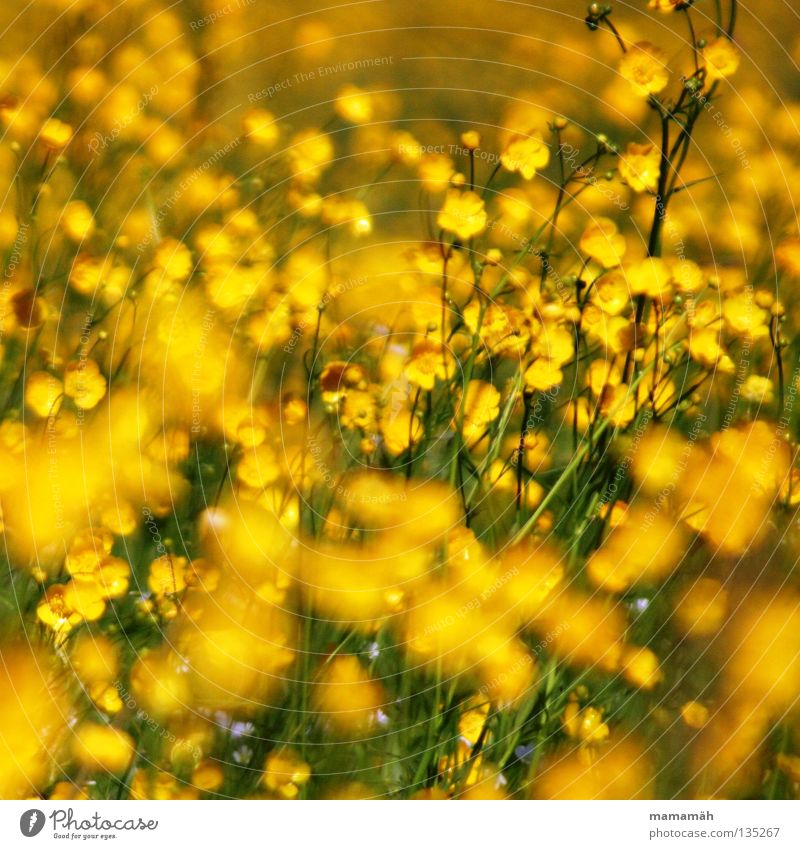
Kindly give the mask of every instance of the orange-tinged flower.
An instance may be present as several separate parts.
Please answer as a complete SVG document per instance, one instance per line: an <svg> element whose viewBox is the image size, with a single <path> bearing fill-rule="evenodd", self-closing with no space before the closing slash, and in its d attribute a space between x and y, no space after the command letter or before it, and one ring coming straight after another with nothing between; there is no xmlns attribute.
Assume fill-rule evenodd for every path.
<svg viewBox="0 0 800 849"><path fill-rule="evenodd" d="M353 389L365 391L368 385L366 370L358 363L349 363L342 361L331 361L325 365L319 377L319 381L323 399L328 404L336 404L347 391Z"/></svg>

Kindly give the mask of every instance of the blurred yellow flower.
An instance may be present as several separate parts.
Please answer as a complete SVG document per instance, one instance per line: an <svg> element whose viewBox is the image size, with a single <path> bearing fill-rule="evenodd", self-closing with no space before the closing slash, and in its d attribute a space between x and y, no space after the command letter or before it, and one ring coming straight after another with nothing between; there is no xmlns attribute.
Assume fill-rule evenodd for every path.
<svg viewBox="0 0 800 849"><path fill-rule="evenodd" d="M483 232L487 223L487 215L484 202L475 192L452 189L447 192L444 204L437 218L437 225L447 232L454 234L463 240L468 240Z"/></svg>
<svg viewBox="0 0 800 849"><path fill-rule="evenodd" d="M526 180L532 180L537 172L546 167L550 159L550 151L548 146L537 132L530 135L517 136L510 141L500 157L500 161L506 170L513 173L518 173Z"/></svg>
<svg viewBox="0 0 800 849"><path fill-rule="evenodd" d="M702 53L707 81L711 82L727 78L736 72L740 63L740 54L729 38L721 36L711 41L703 48Z"/></svg>
<svg viewBox="0 0 800 849"><path fill-rule="evenodd" d="M631 142L627 147L626 151L620 155L618 165L620 177L636 192L655 192L658 185L661 156L659 151L654 144L639 144Z"/></svg>
<svg viewBox="0 0 800 849"><path fill-rule="evenodd" d="M631 85L636 94L643 97L660 93L669 84L670 74L666 62L666 55L659 49L648 42L640 42L631 46L619 61L619 72Z"/></svg>

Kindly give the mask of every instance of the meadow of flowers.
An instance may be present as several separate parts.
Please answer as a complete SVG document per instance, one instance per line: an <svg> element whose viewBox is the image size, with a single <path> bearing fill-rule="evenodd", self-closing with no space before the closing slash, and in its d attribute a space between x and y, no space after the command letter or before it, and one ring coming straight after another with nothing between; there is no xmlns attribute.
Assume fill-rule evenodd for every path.
<svg viewBox="0 0 800 849"><path fill-rule="evenodd" d="M393 0L336 4L251 0L36 0L0 10L0 532L0 797L59 799L665 799L800 798L800 298L800 74L800 20L787 3L730 0L518 3L444 0L425 8Z"/></svg>

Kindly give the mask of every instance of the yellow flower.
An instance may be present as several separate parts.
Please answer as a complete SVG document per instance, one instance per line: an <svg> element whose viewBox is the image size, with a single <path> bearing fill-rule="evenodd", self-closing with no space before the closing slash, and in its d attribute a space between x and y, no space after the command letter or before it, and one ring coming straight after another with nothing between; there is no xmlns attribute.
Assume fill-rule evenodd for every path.
<svg viewBox="0 0 800 849"><path fill-rule="evenodd" d="M597 757L586 757L591 753L582 747L567 756L561 753L554 754L537 769L533 790L534 798L561 800L587 800L652 799L652 770L646 753L640 746L630 741L630 735L626 735L625 739L618 743L605 746Z"/></svg>
<svg viewBox="0 0 800 849"><path fill-rule="evenodd" d="M697 264L690 260L683 259L673 262L671 267L674 284L678 291L685 294L695 294L701 291L704 287L706 283L705 276L702 270Z"/></svg>
<svg viewBox="0 0 800 849"><path fill-rule="evenodd" d="M268 789L287 799L296 799L300 792L300 788L309 781L311 774L310 766L292 748L286 748L279 751L271 751L265 761L263 781Z"/></svg>
<svg viewBox="0 0 800 849"><path fill-rule="evenodd" d="M447 379L453 368L450 362L452 358L447 349L443 349L442 344L433 340L427 339L415 345L410 359L405 368L405 374L411 384L427 391L433 390L436 379L443 380Z"/></svg>
<svg viewBox="0 0 800 849"><path fill-rule="evenodd" d="M619 64L619 72L631 85L638 96L646 97L661 92L669 83L670 73L666 65L666 56L662 51L647 42L641 42L632 46L623 56Z"/></svg>
<svg viewBox="0 0 800 849"><path fill-rule="evenodd" d="M155 717L166 718L177 715L188 708L191 698L185 666L177 654L165 644L154 650L140 655L132 667L130 678L134 698L137 703Z"/></svg>
<svg viewBox="0 0 800 849"><path fill-rule="evenodd" d="M719 330L712 328L705 328L691 332L689 343L689 351L691 358L710 370L715 367L726 373L732 373L735 369L734 365L730 358L725 352L721 344Z"/></svg>
<svg viewBox="0 0 800 849"><path fill-rule="evenodd" d="M107 382L98 365L93 359L86 359L67 364L64 376L64 393L71 398L78 407L84 410L94 409L106 394Z"/></svg>
<svg viewBox="0 0 800 849"><path fill-rule="evenodd" d="M472 333L480 335L481 347L492 356L505 356L516 359L527 349L532 333L531 321L520 311L506 305L490 304L482 311L480 305L475 299L464 309L463 316L466 326Z"/></svg>
<svg viewBox="0 0 800 849"><path fill-rule="evenodd" d="M741 391L742 398L751 403L762 405L770 405L775 399L773 382L768 377L757 375L749 375L744 384Z"/></svg>
<svg viewBox="0 0 800 849"><path fill-rule="evenodd" d="M650 0L649 7L663 13L668 13L688 6L687 0Z"/></svg>
<svg viewBox="0 0 800 849"><path fill-rule="evenodd" d="M253 142L265 147L273 147L279 136L279 130L273 114L266 110L256 108L247 112L243 119L243 127L246 137Z"/></svg>
<svg viewBox="0 0 800 849"><path fill-rule="evenodd" d="M606 387L618 385L621 381L622 374L620 369L613 362L598 359L592 362L587 370L586 381L587 385L595 396L601 396Z"/></svg>
<svg viewBox="0 0 800 849"><path fill-rule="evenodd" d="M726 325L730 331L738 335L750 338L758 338L767 336L769 332L768 326L770 318L769 311L758 306L751 288L739 294L726 298L722 306L722 315Z"/></svg>
<svg viewBox="0 0 800 849"><path fill-rule="evenodd" d="M431 192L441 192L447 188L450 180L456 171L451 158L443 154L433 153L423 155L420 159L417 169L420 178L426 191Z"/></svg>
<svg viewBox="0 0 800 849"><path fill-rule="evenodd" d="M703 705L696 701L688 701L681 706L680 710L682 719L687 726L694 729L702 728L708 722L709 713L708 709Z"/></svg>
<svg viewBox="0 0 800 849"><path fill-rule="evenodd" d="M540 134L535 133L531 135L515 136L509 143L501 156L501 162L504 168L510 172L518 172L525 180L532 180L537 171L547 166L550 158L550 151Z"/></svg>
<svg viewBox="0 0 800 849"><path fill-rule="evenodd" d="M64 208L61 220L61 227L69 238L76 242L80 242L92 235L95 228L95 221L91 210L84 201L71 201Z"/></svg>
<svg viewBox="0 0 800 849"><path fill-rule="evenodd" d="M166 554L152 561L149 571L148 580L148 588L158 597L178 594L186 588L186 571L188 564L186 557L173 557Z"/></svg>
<svg viewBox="0 0 800 849"><path fill-rule="evenodd" d="M335 111L341 118L353 124L365 124L372 120L373 108L371 95L354 85L346 85L339 90L335 104Z"/></svg>
<svg viewBox="0 0 800 849"><path fill-rule="evenodd" d="M379 709L387 704L388 700L380 684L371 679L357 658L352 655L341 655L336 657L327 665L315 687L315 701L323 721L329 723L337 730L352 734L362 735L378 729Z"/></svg>
<svg viewBox="0 0 800 849"><path fill-rule="evenodd" d="M202 792L207 793L213 792L219 789L222 785L224 781L224 770L220 764L212 760L207 759L198 764L193 771L191 782L193 786Z"/></svg>
<svg viewBox="0 0 800 849"><path fill-rule="evenodd" d="M38 417L45 418L56 414L60 408L64 392L64 388L60 380L47 372L37 371L29 375L26 382L25 395L25 403Z"/></svg>
<svg viewBox="0 0 800 849"><path fill-rule="evenodd" d="M664 301L670 299L671 292L672 274L666 262L659 258L651 257L643 260L627 269L627 275L631 292L635 295L645 295L657 301Z"/></svg>
<svg viewBox="0 0 800 849"><path fill-rule="evenodd" d="M611 268L619 265L626 249L626 240L618 231L616 224L608 218L598 218L587 227L580 240L580 249L592 259L598 262L605 268Z"/></svg>
<svg viewBox="0 0 800 849"><path fill-rule="evenodd" d="M739 52L727 37L718 37L704 47L702 53L705 64L706 78L709 83L726 78L734 74L740 65L740 56Z"/></svg>
<svg viewBox="0 0 800 849"><path fill-rule="evenodd" d="M70 621L74 626L83 621L96 621L102 617L106 608L106 603L103 590L94 580L87 580L76 578L65 584L63 599L65 605L70 612Z"/></svg>
<svg viewBox="0 0 800 849"><path fill-rule="evenodd" d="M54 632L57 638L57 642L61 641L72 628L70 617L72 612L68 607L64 598L66 585L56 584L47 589L42 599L37 606L37 618Z"/></svg>
<svg viewBox="0 0 800 849"><path fill-rule="evenodd" d="M634 192L656 192L658 185L661 156L659 151L654 144L643 144L629 143L626 152L620 155L618 169L620 176L630 187Z"/></svg>
<svg viewBox="0 0 800 849"><path fill-rule="evenodd" d="M469 698L464 704L459 720L458 728L460 736L473 747L477 741L486 723L489 711L489 702L482 693Z"/></svg>
<svg viewBox="0 0 800 849"><path fill-rule="evenodd" d="M43 144L49 149L53 151L61 151L68 145L72 138L73 134L73 130L71 126L55 118L49 118L42 126L39 137Z"/></svg>
<svg viewBox="0 0 800 849"><path fill-rule="evenodd" d="M538 358L528 367L524 374L524 379L526 386L530 389L538 390L543 392L555 386L560 385L563 380L563 372L547 358Z"/></svg>
<svg viewBox="0 0 800 849"><path fill-rule="evenodd" d="M110 726L97 723L87 722L77 728L72 743L73 754L79 765L91 771L100 770L116 774L122 774L127 770L135 753L135 745L133 739L126 733Z"/></svg>
<svg viewBox="0 0 800 849"><path fill-rule="evenodd" d="M800 757L783 753L778 753L776 760L776 766L790 778L794 782L800 783Z"/></svg>
<svg viewBox="0 0 800 849"><path fill-rule="evenodd" d="M709 578L702 578L687 587L675 605L675 621L681 632L690 637L706 637L715 634L723 624L727 615L729 594L719 581Z"/></svg>
<svg viewBox="0 0 800 849"><path fill-rule="evenodd" d="M69 656L72 668L83 683L88 684L111 681L119 675L119 653L116 647L109 637L99 634L94 634L88 631L82 631L72 642Z"/></svg>
<svg viewBox="0 0 800 849"><path fill-rule="evenodd" d="M381 432L387 451L394 456L400 455L411 446L417 445L421 440L424 434L424 429L420 418L404 407L396 410L388 406L383 412L380 423Z"/></svg>
<svg viewBox="0 0 800 849"><path fill-rule="evenodd" d="M294 176L306 182L313 182L317 180L324 169L333 159L334 149L329 135L313 129L307 129L296 134L292 139L288 152L290 164Z"/></svg>
<svg viewBox="0 0 800 849"><path fill-rule="evenodd" d="M636 400L634 394L625 383L614 386L607 386L603 393L600 406L602 413L608 417L612 424L623 428L633 420L636 410Z"/></svg>
<svg viewBox="0 0 800 849"><path fill-rule="evenodd" d="M546 358L556 367L560 367L572 360L574 356L574 346L575 342L573 332L565 326L547 324L533 346L534 355Z"/></svg>
<svg viewBox="0 0 800 849"><path fill-rule="evenodd" d="M475 192L469 191L463 192L456 189L450 189L447 193L444 205L437 218L437 225L444 230L453 233L461 239L466 241L483 232L486 226L487 218L484 201Z"/></svg>
<svg viewBox="0 0 800 849"><path fill-rule="evenodd" d="M169 238L161 241L156 250L154 258L155 265L160 269L167 280L177 282L183 282L189 278L194 264L191 252L185 244L175 239Z"/></svg>
<svg viewBox="0 0 800 849"><path fill-rule="evenodd" d="M630 306L631 298L631 291L625 274L618 269L605 274L597 280L592 291L593 300L605 314L612 316L618 315L624 311Z"/></svg>
<svg viewBox="0 0 800 849"><path fill-rule="evenodd" d="M603 720L603 715L601 711L593 707L587 707L580 711L576 701L570 701L565 710L562 722L565 732L570 736L577 738L583 743L589 745L595 745L605 742L611 733L608 726Z"/></svg>
<svg viewBox="0 0 800 849"><path fill-rule="evenodd" d="M362 391L366 390L368 384L366 372L362 366L356 363L349 363L342 361L337 360L327 363L320 374L319 382L324 403L332 405L336 404L351 390L356 389Z"/></svg>
<svg viewBox="0 0 800 849"><path fill-rule="evenodd" d="M130 576L130 566L124 559L109 555L101 560L94 578L95 584L101 598L106 599L115 599L123 597L127 593Z"/></svg>
<svg viewBox="0 0 800 849"><path fill-rule="evenodd" d="M499 414L500 393L492 384L478 380L471 380L467 386L462 400L464 420L481 429L496 419Z"/></svg>
<svg viewBox="0 0 800 849"><path fill-rule="evenodd" d="M115 686L104 681L97 681L89 686L89 696L97 707L106 714L113 715L120 712L123 707L123 703Z"/></svg>
<svg viewBox="0 0 800 849"><path fill-rule="evenodd" d="M630 647L623 653L622 662L623 677L630 683L643 690L651 690L660 683L663 677L658 660L654 653L646 648Z"/></svg>
<svg viewBox="0 0 800 849"><path fill-rule="evenodd" d="M779 242L775 249L775 260L778 267L789 274L793 277L800 277L800 238L795 236L784 239Z"/></svg>

